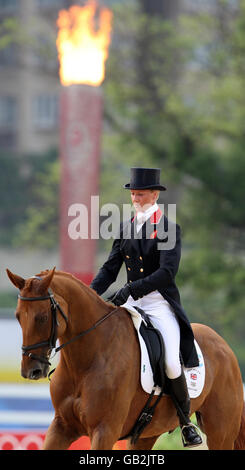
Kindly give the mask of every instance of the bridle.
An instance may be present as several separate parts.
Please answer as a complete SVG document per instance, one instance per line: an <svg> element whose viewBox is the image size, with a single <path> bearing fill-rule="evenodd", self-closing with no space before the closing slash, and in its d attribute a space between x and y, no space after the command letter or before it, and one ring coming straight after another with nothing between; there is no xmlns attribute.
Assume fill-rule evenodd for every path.
<svg viewBox="0 0 245 470"><path fill-rule="evenodd" d="M26 346L22 345L22 351L23 355L30 357L31 359L35 359L45 364L50 365L49 359L52 351L54 349L55 354L69 344L80 338L84 336L88 333L93 330L118 310L119 307L117 307L108 313L100 319L92 326L86 330L82 331L82 332L56 348L57 332L57 328L59 325L57 317L57 308L68 325L68 319L66 315L58 303L55 299L51 289L48 289L48 295L36 297L24 297L19 294L18 297L20 300L29 301L39 301L50 300L51 310L51 317L52 321L51 328L51 332L49 337L47 340L36 343ZM48 347L47 357L34 354L29 351L41 348ZM37 276L32 276L38 279L42 280L43 279Z"/></svg>
<svg viewBox="0 0 245 470"><path fill-rule="evenodd" d="M44 341L26 346L22 345L22 349L23 355L30 357L32 359L38 360L43 363L50 365L49 359L51 352L55 347L57 338L57 328L59 325L57 317L57 308L67 323L68 323L68 319L58 303L54 298L52 291L48 288L48 295L36 297L24 297L18 294L18 299L26 301L39 301L50 300L51 312L51 331L50 335L48 339ZM29 351L34 350L40 348L45 348L43 347L48 347L48 351L46 356L39 356Z"/></svg>

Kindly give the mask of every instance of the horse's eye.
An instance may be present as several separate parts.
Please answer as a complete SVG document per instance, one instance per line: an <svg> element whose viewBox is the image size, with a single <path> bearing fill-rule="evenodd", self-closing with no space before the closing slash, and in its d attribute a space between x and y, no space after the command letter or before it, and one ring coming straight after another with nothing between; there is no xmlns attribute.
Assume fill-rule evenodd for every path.
<svg viewBox="0 0 245 470"><path fill-rule="evenodd" d="M48 315L46 314L38 314L37 316L36 314L35 321L36 322L40 324L43 324L47 322L48 320Z"/></svg>

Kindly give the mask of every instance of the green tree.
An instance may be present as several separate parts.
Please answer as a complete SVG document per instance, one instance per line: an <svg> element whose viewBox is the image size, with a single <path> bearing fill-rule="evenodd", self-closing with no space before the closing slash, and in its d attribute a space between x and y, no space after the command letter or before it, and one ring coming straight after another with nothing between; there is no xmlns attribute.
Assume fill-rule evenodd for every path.
<svg viewBox="0 0 245 470"><path fill-rule="evenodd" d="M236 7L232 2L218 0L214 4L212 12L203 10L190 15L182 15L169 22L159 16L147 15L142 11L140 2L118 10L114 20L117 38L111 49L107 73L109 77L106 82L106 116L115 132L108 138L107 147L113 157L110 162L105 158L105 167L116 165L120 171L117 200L122 200L121 187L129 166L141 164L160 166L163 170L163 177L168 186L177 185L178 193L166 197L166 202L177 202L177 215L183 231L183 259L177 281L181 287L183 303L193 321L201 321L212 326L228 340L235 351L239 351L239 358L245 373L244 349L242 344L245 328L243 320L244 303L244 237L245 219L243 206L245 165L244 152L244 90L245 4L244 0Z"/></svg>
<svg viewBox="0 0 245 470"><path fill-rule="evenodd" d="M58 230L58 203L59 173L59 164L56 151L51 151L43 155L27 155L17 156L13 154L5 153L0 154L0 226L0 244L3 246L32 246L52 247L56 246Z"/></svg>
<svg viewBox="0 0 245 470"><path fill-rule="evenodd" d="M40 247L48 249L56 248L59 242L59 192L60 170L59 160L54 160L56 161L47 162L42 171L38 171L35 175L35 183L32 194L33 198L28 203L25 212L25 221L24 221L18 225L14 242L16 246L27 246L33 248L40 248Z"/></svg>

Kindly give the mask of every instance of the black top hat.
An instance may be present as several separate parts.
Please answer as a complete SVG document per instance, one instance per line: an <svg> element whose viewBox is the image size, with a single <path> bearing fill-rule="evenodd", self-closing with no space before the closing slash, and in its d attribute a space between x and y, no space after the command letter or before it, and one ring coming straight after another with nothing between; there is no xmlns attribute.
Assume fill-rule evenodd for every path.
<svg viewBox="0 0 245 470"><path fill-rule="evenodd" d="M150 189L167 190L165 189L167 188L160 184L160 171L162 171L158 168L139 168L135 167L137 168L132 168L130 169L131 175L130 183L124 185L124 188L129 189Z"/></svg>

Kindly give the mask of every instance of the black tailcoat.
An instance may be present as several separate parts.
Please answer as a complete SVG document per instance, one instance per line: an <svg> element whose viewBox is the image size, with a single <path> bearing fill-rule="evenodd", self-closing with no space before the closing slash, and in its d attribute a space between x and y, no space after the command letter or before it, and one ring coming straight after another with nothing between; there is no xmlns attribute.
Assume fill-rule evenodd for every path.
<svg viewBox="0 0 245 470"><path fill-rule="evenodd" d="M120 229L120 233L114 241L110 255L92 282L91 287L100 295L104 293L107 289L116 279L121 267L124 261L126 266L127 274L127 280L133 292L133 298L139 298L157 289L161 294L169 303L173 309L179 322L180 328L180 350L184 365L188 367L198 366L199 362L194 344L194 335L189 321L184 310L181 305L180 296L178 289L175 283L175 277L178 271L181 254L181 237L179 225L168 221L159 208L143 226L137 235L134 219L121 224ZM176 241L173 248L167 249L159 249L159 243L166 243L169 239L163 239L164 233L168 232L171 223L175 231Z"/></svg>

